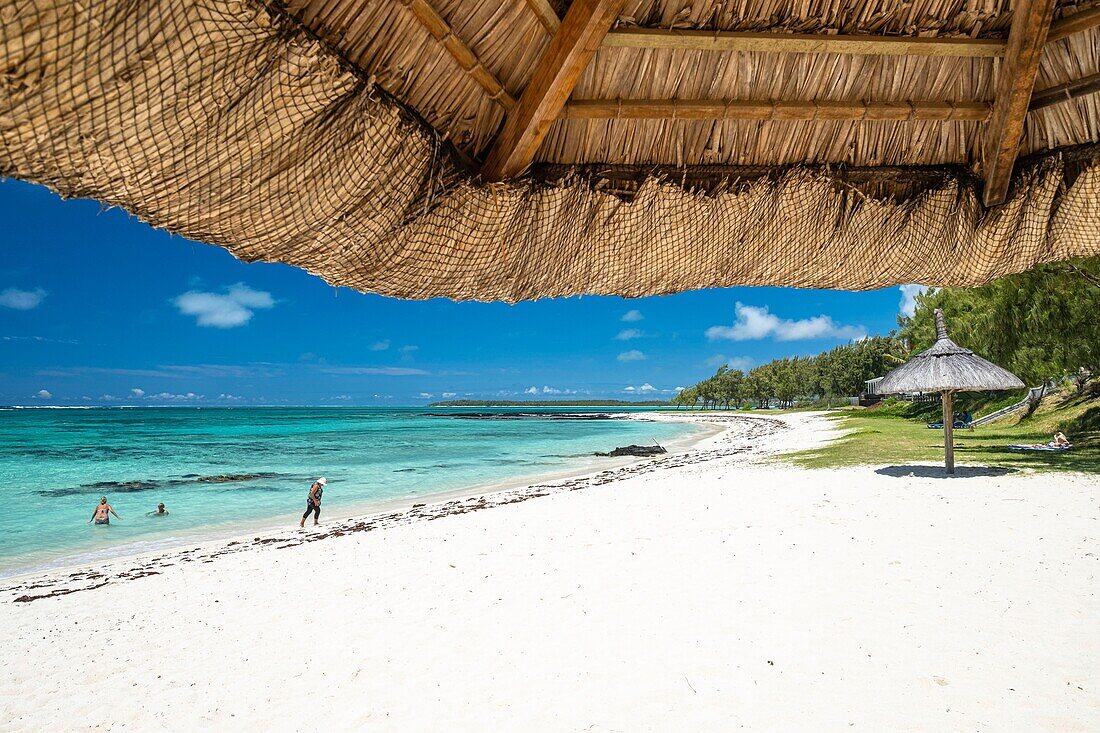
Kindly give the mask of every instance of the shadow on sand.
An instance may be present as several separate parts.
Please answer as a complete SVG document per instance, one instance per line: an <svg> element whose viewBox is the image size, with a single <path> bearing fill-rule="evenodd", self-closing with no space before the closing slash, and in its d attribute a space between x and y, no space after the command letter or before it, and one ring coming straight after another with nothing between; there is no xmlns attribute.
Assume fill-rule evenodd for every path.
<svg viewBox="0 0 1100 733"><path fill-rule="evenodd" d="M899 465L897 466L887 466L875 470L877 474L898 478L912 477L923 478L966 478L1010 475L1017 472L1015 468L988 466L955 466L955 474L947 474L943 466L925 465Z"/></svg>

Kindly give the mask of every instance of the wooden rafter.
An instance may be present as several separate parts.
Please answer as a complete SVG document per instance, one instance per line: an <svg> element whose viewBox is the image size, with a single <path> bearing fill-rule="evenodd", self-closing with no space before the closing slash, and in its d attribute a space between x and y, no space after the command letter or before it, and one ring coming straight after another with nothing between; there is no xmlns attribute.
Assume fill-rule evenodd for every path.
<svg viewBox="0 0 1100 733"><path fill-rule="evenodd" d="M525 0L526 4L535 15L549 35L552 36L557 33L561 23L554 8L550 4L547 0Z"/></svg>
<svg viewBox="0 0 1100 733"><path fill-rule="evenodd" d="M818 34L804 34L780 32L719 32L700 30L650 28L622 28L609 32L602 44L607 47L664 48L721 51L745 51L791 53L823 53L867 55L934 56L953 57L1003 57L1007 40L1000 38L973 38ZM1052 23L1046 42L1050 43L1100 26L1100 4ZM530 5L545 4L544 0L526 0Z"/></svg>
<svg viewBox="0 0 1100 733"><path fill-rule="evenodd" d="M966 166L834 166L706 164L685 166L650 164L564 164L536 163L531 170L533 179L556 184L573 179L597 181L601 190L629 195L637 192L644 182L654 177L678 183L686 189L713 192L727 189L763 178L777 178L796 168L815 170L837 181L859 186L864 190L876 189L901 193L938 187L951 178L970 181L973 174Z"/></svg>
<svg viewBox="0 0 1100 733"><path fill-rule="evenodd" d="M635 100L573 100L566 105L561 114L562 119L675 119L698 120L741 119L754 120L789 120L984 121L990 117L991 105L984 102L904 102L729 100L665 100L639 99Z"/></svg>
<svg viewBox="0 0 1100 733"><path fill-rule="evenodd" d="M1062 84L1035 91L1030 101L1029 110L1041 109L1062 102L1071 100L1089 94L1100 92L1100 74L1094 74Z"/></svg>
<svg viewBox="0 0 1100 733"><path fill-rule="evenodd" d="M606 35L602 45L611 47L688 49L718 51L745 51L791 53L818 53L963 57L1003 57L1007 40L998 38L967 38L786 33L778 31L768 32L738 32L634 27L617 29ZM1047 44L1100 26L1100 4L1053 22L1047 38ZM560 21L547 0L524 0L550 36L557 32Z"/></svg>
<svg viewBox="0 0 1100 733"><path fill-rule="evenodd" d="M1013 166L1018 154L1041 55L1050 27L1056 0L1016 0L1005 56L1000 69L993 112L984 132L982 166L985 183L984 202L987 207L1003 203L1007 196Z"/></svg>
<svg viewBox="0 0 1100 733"><path fill-rule="evenodd" d="M897 55L955 57L994 57L1004 55L1006 41L999 39L938 38L891 36L728 32L642 28L620 28L611 32L604 38L603 45L610 47L682 49L729 52L743 51L762 52L850 54L865 55Z"/></svg>
<svg viewBox="0 0 1100 733"><path fill-rule="evenodd" d="M1048 43L1060 40L1068 36L1085 31L1100 25L1100 5L1099 5L1060 19L1052 24L1047 39Z"/></svg>
<svg viewBox="0 0 1100 733"><path fill-rule="evenodd" d="M518 103L510 112L482 167L482 175L485 180L495 181L519 175L531 162L541 142L560 113L581 74L617 17L626 0L574 0L554 37L542 56Z"/></svg>
<svg viewBox="0 0 1100 733"><path fill-rule="evenodd" d="M493 73L488 70L472 50L457 36L449 25L426 0L399 0L410 12L429 34L445 48L467 75L482 87L493 100L506 110L512 109L517 102L505 89Z"/></svg>

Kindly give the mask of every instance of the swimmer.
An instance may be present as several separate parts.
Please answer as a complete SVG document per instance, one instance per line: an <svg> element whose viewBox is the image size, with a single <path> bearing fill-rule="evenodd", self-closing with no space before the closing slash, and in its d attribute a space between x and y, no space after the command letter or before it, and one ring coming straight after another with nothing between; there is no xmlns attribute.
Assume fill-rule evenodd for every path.
<svg viewBox="0 0 1100 733"><path fill-rule="evenodd" d="M88 524L93 522L97 525L110 525L110 515L114 515L118 519L122 519L108 502L107 497L103 496L93 512L92 518L88 520Z"/></svg>
<svg viewBox="0 0 1100 733"><path fill-rule="evenodd" d="M165 507L165 503L159 503L156 510L147 513L146 516L168 516L169 514Z"/></svg>

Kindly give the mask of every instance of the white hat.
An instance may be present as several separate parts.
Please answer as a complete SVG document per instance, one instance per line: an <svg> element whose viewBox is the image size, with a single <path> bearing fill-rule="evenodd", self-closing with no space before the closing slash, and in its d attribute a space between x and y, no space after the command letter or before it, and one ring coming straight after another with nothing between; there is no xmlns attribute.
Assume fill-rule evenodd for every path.
<svg viewBox="0 0 1100 733"><path fill-rule="evenodd" d="M327 484L327 480L325 477L321 477L315 482L323 486Z"/></svg>

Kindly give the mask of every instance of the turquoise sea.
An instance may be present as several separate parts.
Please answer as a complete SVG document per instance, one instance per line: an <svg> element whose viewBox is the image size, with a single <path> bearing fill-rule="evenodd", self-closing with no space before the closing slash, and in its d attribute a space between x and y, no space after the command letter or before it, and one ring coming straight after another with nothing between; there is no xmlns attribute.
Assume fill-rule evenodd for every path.
<svg viewBox="0 0 1100 733"><path fill-rule="evenodd" d="M143 551L280 524L298 523L311 481L322 474L330 481L324 493L322 519L364 512L389 502L598 466L594 453L633 443L666 442L689 436L696 428L691 425L615 418L623 409L419 408L133 408L49 409L0 408L0 482L8 499L0 520L0 576ZM106 527L86 524L103 494L123 518ZM160 501L166 503L169 517L147 517Z"/></svg>

